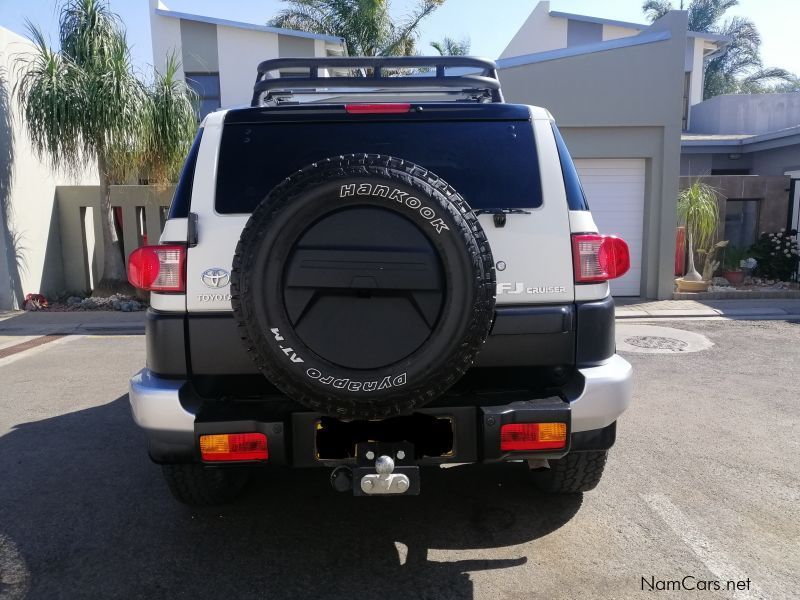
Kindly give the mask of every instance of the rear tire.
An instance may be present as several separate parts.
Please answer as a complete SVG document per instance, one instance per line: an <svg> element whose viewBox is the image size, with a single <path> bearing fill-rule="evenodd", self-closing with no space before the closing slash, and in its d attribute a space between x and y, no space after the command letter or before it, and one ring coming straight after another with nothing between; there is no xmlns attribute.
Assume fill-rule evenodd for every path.
<svg viewBox="0 0 800 600"><path fill-rule="evenodd" d="M596 487L601 479L607 459L608 451L594 451L590 452L578 452L569 454L563 458L549 461L550 468L531 472L534 484L541 491L552 494L572 494L590 491Z"/></svg>
<svg viewBox="0 0 800 600"><path fill-rule="evenodd" d="M170 491L175 499L184 504L192 506L210 506L230 503L239 497L249 478L248 474L244 469L218 468L207 468L199 464L176 464L172 465L162 465L162 472Z"/></svg>

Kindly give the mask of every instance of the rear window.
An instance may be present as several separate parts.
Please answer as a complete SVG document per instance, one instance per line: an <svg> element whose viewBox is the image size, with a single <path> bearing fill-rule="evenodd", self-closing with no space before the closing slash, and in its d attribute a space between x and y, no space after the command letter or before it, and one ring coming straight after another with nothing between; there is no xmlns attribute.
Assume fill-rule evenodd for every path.
<svg viewBox="0 0 800 600"><path fill-rule="evenodd" d="M199 148L202 136L203 128L200 128L196 136L180 174L170 207L169 211L168 218L184 218L188 217L193 187L194 176Z"/></svg>
<svg viewBox="0 0 800 600"><path fill-rule="evenodd" d="M577 211L581 210L585 211L589 210L588 203L576 168L562 136L557 127L553 123L552 128L556 141L562 172L569 209Z"/></svg>
<svg viewBox="0 0 800 600"><path fill-rule="evenodd" d="M386 122L273 123L252 125L227 125L223 132L217 178L216 210L220 213L249 213L281 181L296 171L316 161L343 154L370 153L389 155L414 162L440 176L461 193L473 209L537 208L542 202L539 170L531 124L525 121L490 121L486 122Z"/></svg>

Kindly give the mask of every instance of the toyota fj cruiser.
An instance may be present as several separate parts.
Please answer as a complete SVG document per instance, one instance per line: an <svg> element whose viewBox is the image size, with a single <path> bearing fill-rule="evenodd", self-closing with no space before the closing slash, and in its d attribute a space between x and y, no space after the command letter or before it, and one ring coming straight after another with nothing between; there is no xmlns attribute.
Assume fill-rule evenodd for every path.
<svg viewBox="0 0 800 600"><path fill-rule="evenodd" d="M147 365L129 383L133 418L147 433L151 459L160 464L174 497L185 503L208 504L232 500L261 466L329 467L334 488L359 495L418 494L421 467L458 463L524 462L535 487L555 494L592 490L600 479L618 419L631 400L631 366L614 352L614 307L607 282L629 270L628 248L623 240L598 233L568 151L550 113L542 108L504 103L494 62L468 57L277 59L259 64L251 108L213 112L205 118L184 167L159 244L140 248L129 256L129 281L152 294L146 322Z"/></svg>

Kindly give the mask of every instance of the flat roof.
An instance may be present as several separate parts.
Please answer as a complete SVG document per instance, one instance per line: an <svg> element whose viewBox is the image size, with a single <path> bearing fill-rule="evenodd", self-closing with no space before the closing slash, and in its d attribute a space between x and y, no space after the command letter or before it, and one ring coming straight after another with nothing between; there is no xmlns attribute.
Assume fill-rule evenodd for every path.
<svg viewBox="0 0 800 600"><path fill-rule="evenodd" d="M324 40L324 41L337 44L344 44L344 39L340 37L331 35L319 34L250 23L235 21L219 18L180 12L171 10L166 8L156 7L155 14L166 17L236 28L245 29L296 37Z"/></svg>
<svg viewBox="0 0 800 600"><path fill-rule="evenodd" d="M648 29L650 25L591 16L555 11L550 11L549 14L554 17L605 25L609 25L642 31ZM687 34L690 37L697 37L714 41L723 42L730 42L729 37L711 33L702 32L688 31Z"/></svg>
<svg viewBox="0 0 800 600"><path fill-rule="evenodd" d="M684 132L681 136L681 144L683 148L693 148L704 147L724 149L739 148L745 151L751 151L750 146L767 142L772 147L777 147L800 144L800 125L795 126L760 134L711 134Z"/></svg>
<svg viewBox="0 0 800 600"><path fill-rule="evenodd" d="M640 45L665 41L671 39L671 32L664 30L646 31L637 35L583 45L540 52L496 60L498 69L503 69L517 67L529 64L599 52Z"/></svg>

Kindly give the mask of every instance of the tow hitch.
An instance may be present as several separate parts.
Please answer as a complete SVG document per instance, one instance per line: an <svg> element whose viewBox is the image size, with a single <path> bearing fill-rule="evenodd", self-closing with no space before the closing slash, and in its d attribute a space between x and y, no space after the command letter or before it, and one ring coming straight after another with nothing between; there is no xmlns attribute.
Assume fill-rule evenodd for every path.
<svg viewBox="0 0 800 600"><path fill-rule="evenodd" d="M392 444L371 442L357 445L356 466L352 467L344 466L337 467L331 474L331 485L338 491L348 491L352 489L354 495L418 495L420 490L419 467L414 464L414 445L407 443Z"/></svg>

